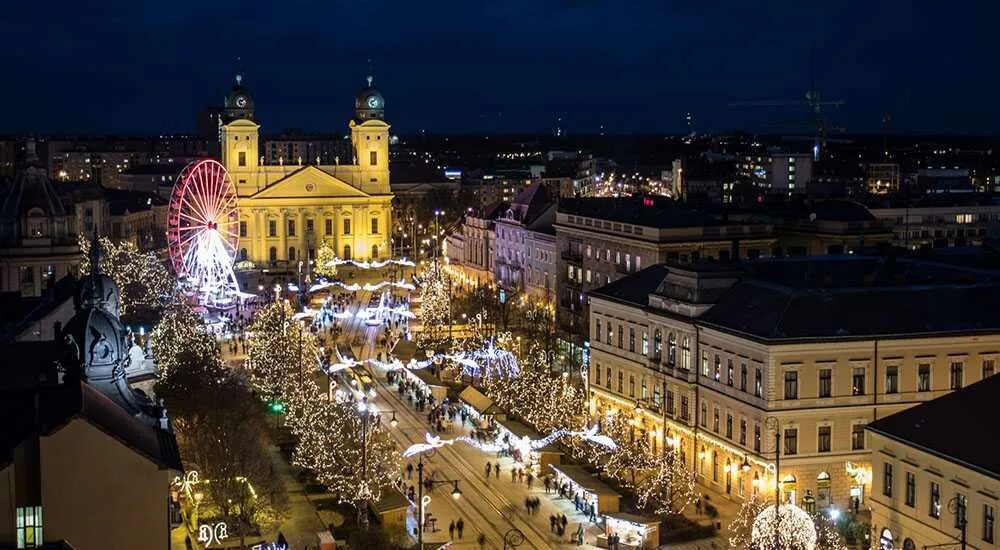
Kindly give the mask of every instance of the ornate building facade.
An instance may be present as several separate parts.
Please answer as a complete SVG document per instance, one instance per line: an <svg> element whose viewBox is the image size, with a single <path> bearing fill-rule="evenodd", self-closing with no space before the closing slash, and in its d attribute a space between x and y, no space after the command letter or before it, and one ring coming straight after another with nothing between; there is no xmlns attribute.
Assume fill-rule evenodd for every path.
<svg viewBox="0 0 1000 550"><path fill-rule="evenodd" d="M240 258L259 264L292 263L313 258L320 246L330 246L338 257L349 259L370 259L386 257L390 254L391 210L392 196L389 185L389 126L384 119L384 100L368 77L368 85L359 92L355 101L355 115L349 124L353 158L345 159L335 158L333 165L318 163L322 159L279 158L277 164L266 164L260 150L259 124L254 121L254 104L247 89L239 77L226 100L220 132L222 163L229 172L237 191L240 209Z"/></svg>

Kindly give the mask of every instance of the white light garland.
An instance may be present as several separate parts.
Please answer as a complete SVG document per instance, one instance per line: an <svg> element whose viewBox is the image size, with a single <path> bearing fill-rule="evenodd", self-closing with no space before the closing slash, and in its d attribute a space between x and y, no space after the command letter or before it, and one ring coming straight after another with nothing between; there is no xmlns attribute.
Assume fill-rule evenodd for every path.
<svg viewBox="0 0 1000 550"><path fill-rule="evenodd" d="M777 541L777 548L791 548L805 550L814 550L817 539L817 534L813 521L807 513L793 504L783 504L777 507L773 506L766 506L755 519L752 527L751 542L753 546L760 548L770 548Z"/></svg>

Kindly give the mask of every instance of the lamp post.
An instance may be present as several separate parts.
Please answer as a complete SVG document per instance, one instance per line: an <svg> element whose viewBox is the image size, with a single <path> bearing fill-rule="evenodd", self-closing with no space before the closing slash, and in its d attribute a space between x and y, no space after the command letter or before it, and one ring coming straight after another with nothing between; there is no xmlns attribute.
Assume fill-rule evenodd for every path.
<svg viewBox="0 0 1000 550"><path fill-rule="evenodd" d="M780 510L779 506L780 500L780 490L779 486L780 472L780 435L779 424L776 417L769 417L766 421L766 425L769 429L773 429L775 433L775 479L774 483L775 489L775 511L774 534L774 548L780 548Z"/></svg>
<svg viewBox="0 0 1000 550"><path fill-rule="evenodd" d="M961 495L957 495L948 501L948 510L954 514L956 518L956 524L960 531L960 549L965 550L967 547L967 530L966 507L965 497Z"/></svg>
<svg viewBox="0 0 1000 550"><path fill-rule="evenodd" d="M423 463L423 454L418 456L417 474L418 472L418 525L417 529L418 537L418 550L423 550L424 511L425 504L424 499L424 487L425 483L423 477L424 464ZM459 480L447 480L427 480L428 489L432 489L436 485L451 483L453 487L451 495L453 499L457 500L461 498L462 494L458 487Z"/></svg>

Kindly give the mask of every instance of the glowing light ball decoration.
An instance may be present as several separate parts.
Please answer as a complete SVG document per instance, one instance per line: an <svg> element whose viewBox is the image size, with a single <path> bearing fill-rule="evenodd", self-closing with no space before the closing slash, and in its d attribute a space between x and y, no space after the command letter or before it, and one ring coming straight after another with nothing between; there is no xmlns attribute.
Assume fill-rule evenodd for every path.
<svg viewBox="0 0 1000 550"><path fill-rule="evenodd" d="M199 300L206 305L217 305L227 303L239 290L233 268L239 244L239 214L237 196L229 174L219 162L209 159L191 162L181 172L172 190L168 210L167 235L169 257L173 268L187 289L198 294Z"/></svg>
<svg viewBox="0 0 1000 550"><path fill-rule="evenodd" d="M766 549L774 548L776 532L778 540L778 548L796 550L814 550L817 542L817 534L812 518L803 510L792 504L783 504L778 507L771 505L763 509L753 522L751 534L752 547Z"/></svg>

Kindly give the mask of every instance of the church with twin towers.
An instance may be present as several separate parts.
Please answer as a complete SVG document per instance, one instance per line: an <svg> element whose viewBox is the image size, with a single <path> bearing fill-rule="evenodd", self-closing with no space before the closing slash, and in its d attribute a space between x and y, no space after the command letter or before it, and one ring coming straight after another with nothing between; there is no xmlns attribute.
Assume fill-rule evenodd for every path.
<svg viewBox="0 0 1000 550"><path fill-rule="evenodd" d="M389 164L389 124L385 121L383 96L373 87L372 77L356 96L354 116L349 122L352 158L336 158L334 164L320 164L318 159L282 159L276 164L266 164L260 148L260 126L255 119L254 100L238 75L235 84L226 96L220 124L221 161L229 173L238 195L240 238L238 260L248 260L260 266L286 262L290 264L315 258L317 250L325 244L343 259L367 260L388 257L390 253L391 203Z"/></svg>

